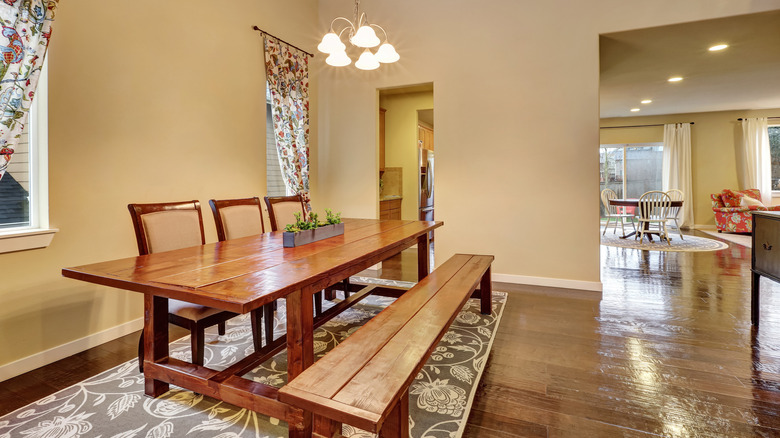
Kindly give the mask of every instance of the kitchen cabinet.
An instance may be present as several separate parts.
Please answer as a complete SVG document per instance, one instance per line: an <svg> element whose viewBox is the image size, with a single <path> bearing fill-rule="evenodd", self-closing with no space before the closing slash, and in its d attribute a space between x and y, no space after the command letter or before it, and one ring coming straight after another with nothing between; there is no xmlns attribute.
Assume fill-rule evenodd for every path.
<svg viewBox="0 0 780 438"><path fill-rule="evenodd" d="M394 198L396 199L384 200L380 200L380 219L401 219L401 206L402 198Z"/></svg>
<svg viewBox="0 0 780 438"><path fill-rule="evenodd" d="M383 172L385 168L385 117L386 109L380 107L379 112L379 171Z"/></svg>
<svg viewBox="0 0 780 438"><path fill-rule="evenodd" d="M418 138L419 146L424 149L432 151L434 150L434 134L433 130L427 127L422 125L418 125Z"/></svg>

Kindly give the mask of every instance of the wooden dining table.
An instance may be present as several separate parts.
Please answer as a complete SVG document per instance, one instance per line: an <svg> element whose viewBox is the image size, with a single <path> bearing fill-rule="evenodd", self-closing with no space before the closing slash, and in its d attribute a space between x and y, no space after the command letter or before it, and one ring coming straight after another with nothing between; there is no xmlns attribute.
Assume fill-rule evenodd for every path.
<svg viewBox="0 0 780 438"><path fill-rule="evenodd" d="M638 208L640 204L640 200L637 198L626 198L624 199L618 198L614 199L610 199L608 203L612 206L623 207L631 207ZM675 208L681 208L683 204L683 200L674 200L670 202L670 207ZM623 239L633 236L637 233L637 230L633 231L633 232L619 236ZM645 222L645 230L649 230L649 223ZM648 239L652 241L652 234L647 234Z"/></svg>
<svg viewBox="0 0 780 438"><path fill-rule="evenodd" d="M444 222L359 219L345 219L345 234L293 248L283 248L281 231L176 250L62 269L63 276L74 279L144 294L144 373L146 394L155 398L165 393L171 384L286 421L289 426L290 437L311 437L311 413L278 401L278 388L243 378L244 374L287 348L288 381L292 381L314 362L313 335L315 328L372 293L372 286L357 292L318 315L314 316L313 295L416 244L419 280L429 274L429 232L441 226ZM285 299L287 315L287 333L223 370L215 370L170 357L168 330L168 299L176 299L237 313L247 313L281 298Z"/></svg>

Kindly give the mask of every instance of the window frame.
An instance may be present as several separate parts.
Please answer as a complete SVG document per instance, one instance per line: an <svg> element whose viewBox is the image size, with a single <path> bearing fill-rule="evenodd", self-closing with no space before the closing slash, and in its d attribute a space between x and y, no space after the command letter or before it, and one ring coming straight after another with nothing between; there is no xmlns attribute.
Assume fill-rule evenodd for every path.
<svg viewBox="0 0 780 438"><path fill-rule="evenodd" d="M48 64L45 60L38 82L33 103L30 110L29 117L30 173L30 226L0 229L0 253L4 253L48 247L58 229L50 227L48 205L48 135Z"/></svg>
<svg viewBox="0 0 780 438"><path fill-rule="evenodd" d="M775 127L780 129L780 121L775 121L769 120L768 123L768 128L770 128ZM772 190L771 194L772 198L780 198L780 190ZM771 162L770 165L770 180L773 176L771 173ZM771 142L770 144L770 162L771 160Z"/></svg>

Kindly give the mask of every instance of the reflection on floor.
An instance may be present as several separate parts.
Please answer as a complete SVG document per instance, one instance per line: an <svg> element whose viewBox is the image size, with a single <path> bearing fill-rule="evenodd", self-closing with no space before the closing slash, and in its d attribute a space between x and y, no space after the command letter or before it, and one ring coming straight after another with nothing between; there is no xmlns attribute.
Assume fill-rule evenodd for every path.
<svg viewBox="0 0 780 438"><path fill-rule="evenodd" d="M730 243L728 249L712 252L675 253L601 247L603 294L513 285L498 285L494 288L511 292L469 419L464 437L611 437L615 436L726 437L780 436L780 286L762 278L761 330L750 330L750 248ZM0 414L43 397L57 387L67 386L135 356L137 334L133 334L0 384ZM382 264L382 278L416 281L417 252L408 251Z"/></svg>

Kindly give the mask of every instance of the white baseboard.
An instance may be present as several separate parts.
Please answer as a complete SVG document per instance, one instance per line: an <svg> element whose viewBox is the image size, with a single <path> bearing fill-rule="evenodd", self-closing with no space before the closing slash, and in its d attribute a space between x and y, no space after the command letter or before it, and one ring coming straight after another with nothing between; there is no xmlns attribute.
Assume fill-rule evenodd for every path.
<svg viewBox="0 0 780 438"><path fill-rule="evenodd" d="M139 330L143 329L143 318L139 318L128 322L105 330L58 346L0 366L0 382L35 369L52 363L59 360Z"/></svg>
<svg viewBox="0 0 780 438"><path fill-rule="evenodd" d="M505 274L497 274L495 273L491 275L492 281L507 283L549 287L570 289L603 292L603 286L601 282L594 282L543 277L526 276Z"/></svg>

